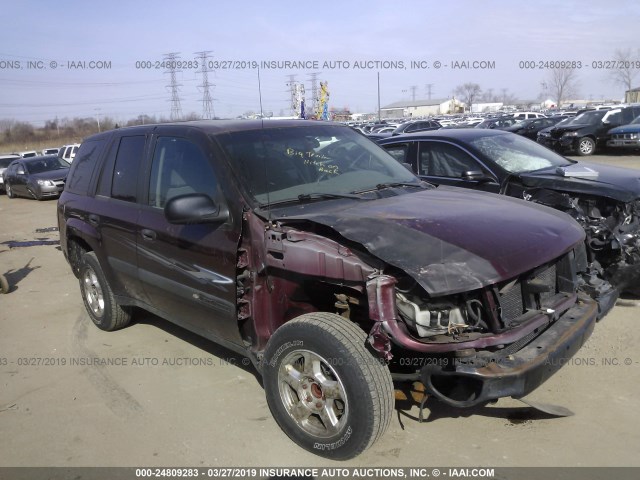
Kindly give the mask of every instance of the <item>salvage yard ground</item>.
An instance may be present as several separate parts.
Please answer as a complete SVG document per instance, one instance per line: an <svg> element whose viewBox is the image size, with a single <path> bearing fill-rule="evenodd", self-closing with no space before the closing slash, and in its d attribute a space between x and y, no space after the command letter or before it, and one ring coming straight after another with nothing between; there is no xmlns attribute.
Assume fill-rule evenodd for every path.
<svg viewBox="0 0 640 480"><path fill-rule="evenodd" d="M534 411L514 399L503 399L491 406L459 411L428 400L427 422L417 423L418 407L401 402L387 434L369 450L353 460L339 464L311 455L289 440L271 417L258 377L246 359L149 314L138 313L133 326L110 334L93 327L84 309L77 282L56 243L56 202L13 199L0 195L0 270L14 287L0 301L0 466L371 466L640 466L640 317L636 299L623 299L598 326L586 346L559 372L530 396L533 400L565 406L576 415L559 419ZM586 160L640 169L640 155L620 154L587 158Z"/></svg>

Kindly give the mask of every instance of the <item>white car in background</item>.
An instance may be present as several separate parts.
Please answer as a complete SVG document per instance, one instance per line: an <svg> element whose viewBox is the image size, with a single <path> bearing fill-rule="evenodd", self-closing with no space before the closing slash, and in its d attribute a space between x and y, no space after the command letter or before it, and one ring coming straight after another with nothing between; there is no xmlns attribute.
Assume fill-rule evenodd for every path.
<svg viewBox="0 0 640 480"><path fill-rule="evenodd" d="M57 148L46 148L42 150L42 155L57 155L61 149L56 147Z"/></svg>
<svg viewBox="0 0 640 480"><path fill-rule="evenodd" d="M9 154L7 155L0 155L0 191L4 192L5 190L3 177L3 173L12 161L16 159L21 158L19 154Z"/></svg>
<svg viewBox="0 0 640 480"><path fill-rule="evenodd" d="M81 144L69 144L61 147L58 153L58 157L61 158L71 164Z"/></svg>

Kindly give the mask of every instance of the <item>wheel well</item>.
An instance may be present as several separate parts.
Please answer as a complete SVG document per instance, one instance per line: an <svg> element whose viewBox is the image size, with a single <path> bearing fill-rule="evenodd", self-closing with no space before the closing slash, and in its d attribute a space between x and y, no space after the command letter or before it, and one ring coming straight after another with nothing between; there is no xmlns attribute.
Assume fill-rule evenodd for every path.
<svg viewBox="0 0 640 480"><path fill-rule="evenodd" d="M93 251L89 244L80 237L73 236L68 239L67 245L69 262L76 277L79 277L81 260L84 253L91 251Z"/></svg>

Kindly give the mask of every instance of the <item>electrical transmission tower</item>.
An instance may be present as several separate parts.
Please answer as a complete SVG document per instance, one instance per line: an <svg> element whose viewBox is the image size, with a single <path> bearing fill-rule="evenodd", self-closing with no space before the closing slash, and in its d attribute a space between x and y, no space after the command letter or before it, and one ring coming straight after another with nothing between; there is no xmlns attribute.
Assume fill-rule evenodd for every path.
<svg viewBox="0 0 640 480"><path fill-rule="evenodd" d="M427 90L427 96L428 100L431 100L432 96L432 87L435 85L431 83L430 84L426 84L425 87Z"/></svg>
<svg viewBox="0 0 640 480"><path fill-rule="evenodd" d="M412 97L412 101L414 101L415 103L416 97L416 92L418 87L414 85L415 86L410 86L411 93Z"/></svg>
<svg viewBox="0 0 640 480"><path fill-rule="evenodd" d="M288 75L289 79L288 85L291 98L291 114L300 118L303 116L303 105L305 93L305 89L303 84L295 80L296 75Z"/></svg>
<svg viewBox="0 0 640 480"><path fill-rule="evenodd" d="M182 117L182 113L179 95L178 95L181 84L177 83L176 74L177 73L182 71L177 68L179 57L179 52L175 52L171 53L163 54L164 59L164 63L167 69L164 73L168 73L170 76L170 84L166 86L166 87L171 94L170 103L171 101L171 109L170 120L180 120Z"/></svg>
<svg viewBox="0 0 640 480"><path fill-rule="evenodd" d="M311 78L312 94L312 99L311 112L316 112L319 103L318 80L318 75L322 72L314 72L309 74Z"/></svg>
<svg viewBox="0 0 640 480"><path fill-rule="evenodd" d="M202 84L197 87L201 89L203 95L202 100L202 119L211 119L215 118L213 103L213 99L210 93L210 88L215 87L215 85L208 82L208 73L211 71L208 67L208 56L213 52L209 51L202 51L200 52L195 52L202 64L202 70L198 73L202 73Z"/></svg>

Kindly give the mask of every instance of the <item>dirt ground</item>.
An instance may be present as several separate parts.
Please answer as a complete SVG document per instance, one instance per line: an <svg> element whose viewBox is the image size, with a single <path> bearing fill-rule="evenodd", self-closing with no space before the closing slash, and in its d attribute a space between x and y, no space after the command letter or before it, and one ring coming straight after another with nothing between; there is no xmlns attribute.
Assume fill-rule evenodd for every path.
<svg viewBox="0 0 640 480"><path fill-rule="evenodd" d="M58 231L37 231L56 226L56 201L11 200L0 194L0 272L5 274L14 288L0 300L0 466L337 466L617 466L639 466L640 424L640 309L632 299L620 303L596 328L588 343L567 365L529 397L534 400L561 405L573 411L576 415L559 419L535 411L512 399L504 399L490 406L468 410L457 410L428 401L427 422L418 423L418 406L400 404L387 434L373 447L354 460L338 464L307 453L287 438L271 417L258 376L245 359L151 315L140 313L131 327L110 334L93 327L85 312L77 282L56 243ZM640 156L619 155L611 157L598 156L588 159L640 169Z"/></svg>

